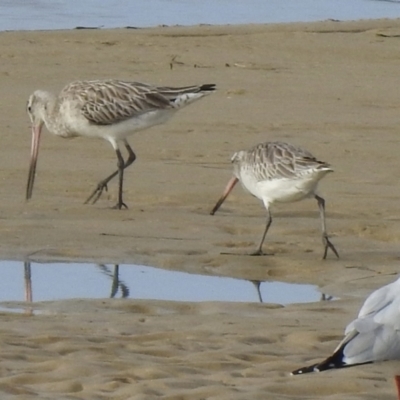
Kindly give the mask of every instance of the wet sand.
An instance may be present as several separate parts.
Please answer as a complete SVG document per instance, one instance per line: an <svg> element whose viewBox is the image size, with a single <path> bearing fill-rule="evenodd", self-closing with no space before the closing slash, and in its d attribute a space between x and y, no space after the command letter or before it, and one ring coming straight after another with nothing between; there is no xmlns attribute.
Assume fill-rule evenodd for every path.
<svg viewBox="0 0 400 400"><path fill-rule="evenodd" d="M368 21L270 25L176 27L133 30L84 30L45 32L4 32L0 34L0 68L2 123L0 173L2 188L0 251L2 259L50 261L76 260L113 263L128 262L184 271L257 280L274 280L316 284L326 293L340 297L339 301L282 307L278 305L206 303L202 304L121 300L52 302L40 305L43 310L33 316L1 314L1 398L86 399L307 399L392 399L394 395L393 372L399 365L387 363L298 377L289 376L289 371L328 355L337 344L347 323L355 316L367 293L397 278L400 232L398 199L400 195L398 144L399 100L398 89L400 20ZM82 205L96 183L116 167L115 153L107 142L86 139L64 140L44 132L33 199L27 203L24 199L31 139L25 103L31 91L40 88L57 92L71 80L112 77L169 85L217 83L218 92L179 112L169 123L134 135L130 141L139 158L125 174L125 200L130 209L119 211L109 209L116 201L116 184L94 205ZM319 213L314 199L272 208L274 220L265 245L274 257L242 256L256 247L265 225L265 210L261 204L238 187L215 216L208 215L231 175L230 155L266 140L283 140L302 146L336 169L320 184L320 194L326 199L328 231L342 258L336 260L331 253L322 261ZM225 251L240 255L221 255Z"/></svg>

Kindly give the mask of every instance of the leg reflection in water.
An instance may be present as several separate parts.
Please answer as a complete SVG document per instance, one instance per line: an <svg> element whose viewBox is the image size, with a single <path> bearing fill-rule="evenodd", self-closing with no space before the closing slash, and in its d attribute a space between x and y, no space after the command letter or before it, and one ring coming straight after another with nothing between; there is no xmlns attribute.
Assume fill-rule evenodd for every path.
<svg viewBox="0 0 400 400"><path fill-rule="evenodd" d="M114 268L112 273L109 268L109 267L104 264L97 264L98 268L106 275L112 279L112 284L111 289L110 298L114 298L117 295L119 288L121 292L121 298L125 298L129 297L130 291L129 293L129 289L125 283L119 279L119 265L115 263Z"/></svg>

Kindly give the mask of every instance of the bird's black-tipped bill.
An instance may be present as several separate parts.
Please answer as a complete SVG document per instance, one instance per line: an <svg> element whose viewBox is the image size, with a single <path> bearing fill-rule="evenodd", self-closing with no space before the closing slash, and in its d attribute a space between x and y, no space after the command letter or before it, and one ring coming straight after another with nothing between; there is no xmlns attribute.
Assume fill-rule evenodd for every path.
<svg viewBox="0 0 400 400"><path fill-rule="evenodd" d="M228 183L222 195L210 213L212 215L214 215L217 210L218 210L225 200L234 187L238 181L238 178L234 177L232 177L230 181Z"/></svg>
<svg viewBox="0 0 400 400"><path fill-rule="evenodd" d="M28 178L26 192L26 200L30 199L32 195L34 182L35 178L36 168L38 156L39 147L42 126L32 126L32 134L31 155Z"/></svg>

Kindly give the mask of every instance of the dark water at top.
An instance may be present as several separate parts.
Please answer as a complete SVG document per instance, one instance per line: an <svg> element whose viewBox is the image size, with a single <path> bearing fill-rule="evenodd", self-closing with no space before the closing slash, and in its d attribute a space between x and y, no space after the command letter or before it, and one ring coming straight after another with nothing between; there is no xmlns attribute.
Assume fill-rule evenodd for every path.
<svg viewBox="0 0 400 400"><path fill-rule="evenodd" d="M372 19L379 18L400 18L400 1L393 0L235 0L78 0L3 0L0 3L0 30L15 30L70 29L78 26L111 28L128 26L143 27L162 25L228 24L261 23L273 23L301 21L305 22L331 19L340 20Z"/></svg>

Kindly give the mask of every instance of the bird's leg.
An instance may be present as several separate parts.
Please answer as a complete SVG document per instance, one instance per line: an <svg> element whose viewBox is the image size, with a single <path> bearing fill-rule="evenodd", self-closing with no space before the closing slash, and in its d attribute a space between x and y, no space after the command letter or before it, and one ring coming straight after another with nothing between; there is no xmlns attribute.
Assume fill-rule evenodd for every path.
<svg viewBox="0 0 400 400"><path fill-rule="evenodd" d="M324 248L323 260L324 259L326 259L328 250L328 248L330 248L336 256L339 259L339 255L336 249L329 239L326 231L325 212L325 200L321 197L317 195L315 195L315 199L317 200L320 212L322 227L322 240Z"/></svg>
<svg viewBox="0 0 400 400"><path fill-rule="evenodd" d="M103 180L99 182L94 190L85 202L84 204L86 204L92 201L92 204L95 204L102 194L104 189L107 191L108 189L108 184L115 176L119 174L119 169L113 172L113 173ZM127 150L128 154L128 158L125 162L124 165L124 169L131 165L136 159L136 156L129 144L126 140L124 140L124 144Z"/></svg>
<svg viewBox="0 0 400 400"><path fill-rule="evenodd" d="M268 231L270 226L272 223L272 217L269 209L267 207L267 212L268 214L266 226L261 240L259 245L256 251L255 252L250 254L251 256L255 256L268 255L262 251L262 246Z"/></svg>
<svg viewBox="0 0 400 400"><path fill-rule="evenodd" d="M125 163L123 159L122 155L119 149L117 147L116 152L118 159L118 164L117 162L119 178L118 198L118 202L113 208L117 209L128 208L126 204L124 203L122 198L123 190L123 176L125 167Z"/></svg>

